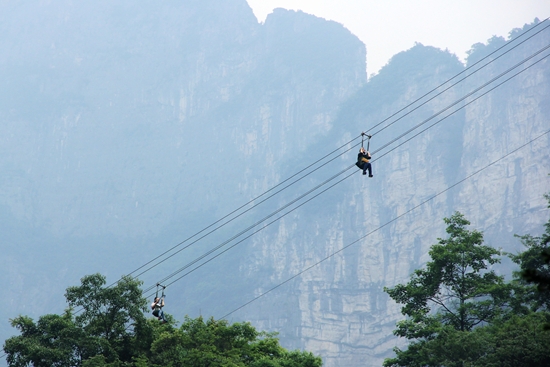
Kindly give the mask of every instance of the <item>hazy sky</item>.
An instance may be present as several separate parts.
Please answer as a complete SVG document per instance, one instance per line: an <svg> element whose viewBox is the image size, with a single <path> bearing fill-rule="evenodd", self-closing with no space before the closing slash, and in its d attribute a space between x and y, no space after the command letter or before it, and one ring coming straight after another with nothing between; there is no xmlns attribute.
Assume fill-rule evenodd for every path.
<svg viewBox="0 0 550 367"><path fill-rule="evenodd" d="M259 21L263 22L268 14L276 7L303 11L329 20L333 20L342 24L365 43L367 48L367 71L369 75L377 72L396 53L410 48L417 42L427 45L449 50L454 53L463 61L467 52L475 42L485 42L494 35L507 37L510 30L531 22L537 17L542 21L550 16L550 0L247 0Z"/></svg>

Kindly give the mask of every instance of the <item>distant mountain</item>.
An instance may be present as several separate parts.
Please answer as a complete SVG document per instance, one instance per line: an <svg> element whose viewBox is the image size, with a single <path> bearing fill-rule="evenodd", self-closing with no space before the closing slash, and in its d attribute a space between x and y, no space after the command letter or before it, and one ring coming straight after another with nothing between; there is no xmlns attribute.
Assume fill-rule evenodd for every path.
<svg viewBox="0 0 550 367"><path fill-rule="evenodd" d="M550 33L547 29L520 45L514 38L537 24L512 31L509 45L500 52L489 55L507 42L494 37L488 45L475 45L465 67L450 53L419 44L397 55L374 77L343 104L328 133L308 150L315 152L327 152L339 146L352 149L333 164L334 168L302 185L302 193L353 163L358 148L346 143L363 131L374 134L369 145L373 155L374 179L368 179L358 173L294 212L271 229L256 237L251 247L255 255L241 271L249 278L261 279L256 287L256 296L290 279L288 283L243 309L236 318L250 320L261 329L278 329L283 340L292 340L292 346L315 351L322 355L327 366L379 366L384 358L392 356L392 348L402 342L392 335L396 321L402 318L399 307L383 291L383 287L406 282L412 272L426 262L429 247L445 236L443 219L458 210L472 222L473 228L484 231L486 244L512 252L519 251L521 245L514 234L541 233L548 218L548 209L543 194L549 191L550 143L548 115L550 106L550 64L544 53L529 59L548 44ZM284 177L310 161L311 154L298 157ZM505 258L499 271L509 277L514 267ZM421 102L406 107L422 96ZM442 94L432 99L438 92L449 88Z"/></svg>
<svg viewBox="0 0 550 367"><path fill-rule="evenodd" d="M21 1L0 2L0 77L4 87L0 92L0 243L3 272L0 279L9 310L0 327L2 339L15 333L7 319L20 314L37 315L64 310L63 290L84 275L100 271L114 281L244 203L280 179L280 166L329 130L339 104L366 83L365 46L341 25L298 12L277 9L263 24L259 24L245 1L172 1L136 3L132 1L61 1L49 2ZM211 244L199 243L142 277L148 286L204 252ZM225 309L221 304L207 305L204 295L194 299L194 305L208 313ZM207 240L216 243L232 235L238 224ZM224 285L223 267L206 283ZM181 284L183 288L201 292L202 284ZM172 300L184 290L175 286L169 288ZM180 316L190 311L179 306L170 310Z"/></svg>
<svg viewBox="0 0 550 367"><path fill-rule="evenodd" d="M376 232L231 315L230 319L249 320L259 329L279 332L284 348L304 348L322 356L327 367L379 365L397 342L392 332L400 311L381 290L404 280L426 260L427 248L445 233L442 218L459 209L484 234L488 243L512 251L519 245L512 234L535 233L548 218L542 194L548 190L548 135L394 222L390 221L548 129L549 65L544 60L402 146L390 141L547 44L549 37L547 30L399 121L373 126L465 68L453 54L420 44L397 55L367 83L364 45L342 25L302 13L277 9L260 25L245 0L144 2L63 0L54 2L0 1L0 134L0 202L1 294L8 304L0 329L0 339L17 333L7 321L21 313L32 316L64 311L63 291L84 275L101 271L114 281L179 243L178 251L226 220L187 242L182 241L306 167L320 169L268 200L268 194L252 201L258 206L141 276L145 288L172 274L167 290L167 311L180 319L186 314L221 317L369 233ZM355 162L356 147L346 143L363 131L377 132L370 142L375 176L372 180L356 174L276 222L273 212ZM249 227L246 233L219 249L224 250L251 232L259 232L197 270L187 264ZM467 62L474 63L505 41L494 38L492 44L474 46ZM354 149L325 166L317 160L342 144ZM472 95L455 106L461 107L477 96Z"/></svg>

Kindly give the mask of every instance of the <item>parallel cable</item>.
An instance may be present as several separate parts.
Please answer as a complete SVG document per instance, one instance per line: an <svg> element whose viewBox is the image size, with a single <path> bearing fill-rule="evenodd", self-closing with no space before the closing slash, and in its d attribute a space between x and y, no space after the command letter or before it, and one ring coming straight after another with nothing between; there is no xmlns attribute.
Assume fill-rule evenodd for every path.
<svg viewBox="0 0 550 367"><path fill-rule="evenodd" d="M481 90L510 72L514 69L538 55L550 47L549 44L500 74L446 107L397 137L373 152L374 154L390 145L436 117L442 114L458 104ZM242 235L287 207L311 193L356 165L351 166L319 185L302 195L292 201L269 215L240 232L210 251L200 257L200 259L196 259L183 267L186 268L207 256L221 247ZM430 126L427 128L430 128L444 119L455 113L459 110L467 106L475 101L521 73L527 70L532 66L545 59L548 55L523 69L464 105ZM190 245L188 245L167 257L153 266L146 270L147 271L159 265L182 251ZM325 164L327 164L353 148L353 146L344 152L335 157ZM414 138L428 129L424 129L420 133L413 136ZM164 278L161 283L168 279ZM402 143L410 141L409 139ZM400 143L396 148L402 145ZM144 273L143 271L140 275Z"/></svg>
<svg viewBox="0 0 550 367"><path fill-rule="evenodd" d="M164 282L203 259L217 250L223 247L233 240L277 214L316 190L356 166L354 164L331 177L299 197L286 204L261 220L229 239L184 266L163 279L159 282ZM272 224L278 221L285 216L297 209L326 191L332 187L356 173L354 172L347 176L316 195L287 212L281 216L266 224L265 224L259 229L253 232L214 257L210 259L193 270L193 271L201 267L215 258L226 252L233 247L263 230ZM172 284L183 277L183 276L167 284L167 286ZM152 287L145 289L145 292L149 291ZM192 272L192 271L185 274L184 276Z"/></svg>
<svg viewBox="0 0 550 367"><path fill-rule="evenodd" d="M291 180L293 178L305 171L314 164L320 162L348 145L357 139L361 137L361 135L359 135L354 138L314 162L310 165L290 176L286 179L275 185L261 194L247 202L231 212L184 240L132 271L127 275L131 275L165 255L193 238L219 223L228 217L272 191L276 188ZM525 35L548 20L550 18L546 18L523 33L515 38L505 43L505 44L459 73L415 100L372 127L370 129L377 127L411 106L441 87L481 62ZM443 93L452 87L461 82L483 68L530 39L550 26L548 25L513 47L509 50L470 74L439 93L399 118L390 124L376 132L375 134L377 134L383 130L414 111ZM264 199L247 210L236 216L207 234L207 235L233 221L260 204L306 177L335 159L346 153L359 144L356 144L339 155L333 158L285 187L268 197ZM354 172L313 197L309 199L298 207L308 202L322 193L356 173ZM134 278L139 276L157 266L168 259L169 257L160 262L137 275ZM385 145L385 147L394 142L403 136L403 133L400 137ZM116 281L108 286L109 287L116 285L120 281ZM258 298L278 287L277 286L257 298ZM343 173L353 167L354 165L344 170ZM82 310L77 310L72 313L75 314ZM236 309L224 317L238 310ZM4 357L8 354L3 354L0 358ZM285 283L289 281L294 278L289 278ZM337 176L333 176L329 181L335 178ZM391 150L392 151L401 145L401 144ZM274 214L265 218L267 218L272 216L277 213L272 213ZM300 273L293 277L300 276ZM239 309L247 305L248 303L239 308ZM310 269L308 267L304 272ZM282 208L276 212L280 212ZM184 248L188 248L191 244ZM249 302L249 303L253 302L255 299ZM379 151L383 148L381 148L376 151ZM200 238L203 239L206 235ZM182 249L177 252L180 252L184 249ZM428 122L426 120L422 123ZM389 154L387 152L383 155ZM268 224L274 223L272 221ZM173 282L169 284L173 284L176 281ZM288 214L287 212L283 216ZM202 256L203 259L206 256ZM231 248L235 246L234 244ZM341 173L337 175L343 174ZM182 278L178 278L177 280Z"/></svg>
<svg viewBox="0 0 550 367"><path fill-rule="evenodd" d="M516 152L540 138L549 133L550 130L547 131L508 153L498 159L479 169L468 176L443 190L410 209L400 215L380 226L363 236L359 238L340 249L334 252L317 262L271 288L265 292L219 318L219 319L223 319L248 305L301 275L353 245L357 243L383 228L394 222L434 199L435 198L448 191L493 165L512 154Z"/></svg>
<svg viewBox="0 0 550 367"><path fill-rule="evenodd" d="M140 270L193 238L219 223L228 217L272 191L308 169L310 167L330 156L348 145L357 139L361 137L361 135L359 135L302 169L264 192L211 224L174 246L127 274L130 275ZM499 51L508 46L513 42L517 40L533 30L548 20L548 17L541 22L535 25L515 38L505 43L505 44L454 76L431 90L407 105L383 120L369 129L369 130L375 128L410 107L452 80L461 75ZM548 25L537 32L489 62L462 79L437 94L433 97L416 107L390 124L376 132L375 134L377 134L386 128L392 125L399 120L408 115L454 86L461 82L483 68L527 41L549 27L550 25ZM346 153L359 144L355 144L350 148L327 162L319 166L314 170L308 173L260 202L226 222L207 234L207 235L231 222L244 214L290 186L306 177L327 164ZM319 193L291 211L296 209L323 193L337 184L347 179L357 172L354 172ZM159 265L175 254L172 255L137 275L134 278L139 276ZM404 136L404 134L390 142L372 153L379 151ZM337 176L348 170L354 166L354 164L325 182L324 184L333 179ZM373 160L373 162L394 150L403 144L400 144L383 155ZM274 290L277 286L257 297L256 299ZM302 274L300 273L282 283L279 286ZM427 119L414 128L406 133L407 134L422 124L426 123ZM107 287L115 286L120 281L115 281ZM236 244L220 253L221 254L236 246ZM203 266L206 262L192 270L193 271ZM240 307L239 309L254 301L255 299ZM183 276L170 283L172 284L183 277ZM287 206L286 206L276 211L278 213ZM318 187L309 191L308 194L317 189ZM183 249L188 248L188 247L199 240L197 240ZM223 317L225 317L238 310L237 309ZM72 313L75 314L82 310L77 310ZM242 233L231 239L234 239L245 232L240 232ZM291 212L287 212L282 216L279 219L286 215ZM217 255L209 260L210 261L220 255ZM267 219L277 213L271 215L265 218ZM8 354L3 354L0 358L4 357ZM209 251L210 254L216 250ZM208 255L203 255L201 259L205 257ZM302 273L310 269L308 268L302 272ZM200 259L193 262L193 264L200 260ZM271 225L274 221L267 224ZM218 246L216 249L220 248L222 246ZM294 204L298 199L293 201ZM237 243L237 244L243 241L244 239ZM427 130L426 128L421 133ZM206 235L200 238L203 239ZM184 276L190 273L189 271ZM251 235L245 238L245 239L250 237ZM180 252L184 249L177 251ZM429 127L436 125L434 124ZM505 81L508 81L510 78Z"/></svg>
<svg viewBox="0 0 550 367"><path fill-rule="evenodd" d="M262 203L316 171L343 155L360 144L356 143L338 155L332 158L328 161L320 165L313 170L254 205L225 223L217 227L201 237L147 269L134 276L136 278L164 262L203 238L234 220L238 218ZM244 204L230 213L181 242L128 274L130 275L150 264L199 234L205 231L229 216L235 213L249 204L290 180L310 168L306 167L271 188L255 198ZM354 166L354 164L345 170L309 191L260 221L249 227L225 242L184 267L185 268L189 267L223 246L251 229L260 223L271 217L319 188ZM373 151L373 154L381 150L412 131L458 103L497 79L522 63L532 58L549 47L549 45L529 57L501 74L461 99L419 124L377 150ZM463 71L457 74L453 77L409 104L408 105L376 125L373 128L381 124L397 114L420 100L429 94L465 72L508 45L513 41L523 36L549 19L547 17L543 22L539 23L522 34L510 41ZM509 52L549 27L548 25L537 32L505 52L482 67L453 85L455 85L496 60L501 56ZM362 136L360 135L345 144L327 154L315 162L319 162L333 154L352 142ZM399 119L408 115L421 106L435 98L434 96L429 100L424 102L419 106L403 115ZM109 288L115 285L119 282L117 281L108 286ZM436 95L438 96L450 88L448 88ZM74 311L74 315L82 310L82 309ZM401 144L389 151L390 152L402 145ZM376 132L378 133L390 125ZM183 270L181 269L176 272L177 274Z"/></svg>
<svg viewBox="0 0 550 367"><path fill-rule="evenodd" d="M351 164L351 166L328 180L317 186L281 208L266 217L223 243L219 245L215 248L202 255L162 280L162 283L201 260L240 236L262 222L303 198L335 178L355 166ZM491 80L467 95L434 115L428 119L422 122L390 142L373 152L373 154L381 150L419 127L450 108L496 80L509 72L518 66L539 54L546 49L550 47L550 45L548 45L507 70ZM529 68L544 59L543 58L530 65L507 79L463 106L454 111L440 120L431 125L427 128L416 134L395 147L383 155L372 161L373 162L387 154L427 130L461 109L488 93ZM163 262L166 261L189 246L189 245L172 254L140 274L140 275L149 270L159 265ZM353 146L344 152L333 158L324 164L327 164L353 148ZM145 292L153 288L153 285L145 290ZM211 260L208 261L199 266L199 267L205 264ZM74 312L77 313L82 310L78 310ZM293 209L293 210L297 209L299 206ZM231 246L232 249L235 246ZM220 256L218 255L213 258ZM117 284L118 282L112 283ZM257 231L253 233L259 232ZM251 237L249 236L245 238Z"/></svg>
<svg viewBox="0 0 550 367"><path fill-rule="evenodd" d="M497 60L538 34L550 27L550 24L545 27L500 55L493 59L489 62L443 90L424 102L376 132L371 134L373 136L379 133L416 110L458 84ZM510 45L511 40L487 55L470 66L446 81L423 95L403 108L393 114L372 127L371 129L375 128L409 107L451 81L493 55L505 47ZM518 37L525 35L529 31L534 29L538 26L545 22L550 18L546 18L545 20L537 24Z"/></svg>
<svg viewBox="0 0 550 367"><path fill-rule="evenodd" d="M547 55L516 73L500 83L450 113L421 131L412 136L395 147L374 159L373 163L426 131L455 113L471 104L515 77L540 62L546 59L549 55ZM277 221L328 190L338 184L347 179L359 171L356 171L340 180L314 196L273 221L234 244L227 249L219 253L192 270L168 284L170 285L181 279L185 276L198 269L240 243ZM219 249L227 244L237 236L221 244L207 253L189 263L161 281L164 282ZM332 177L300 197L300 199L308 195L312 192L318 189L355 166L356 165L352 165ZM271 214L268 218L274 215L290 205L290 203ZM428 122L424 121L408 132L408 133ZM383 148L378 149L377 152L390 144L386 144ZM147 288L145 291L146 292L153 288ZM259 224L259 222L247 230ZM451 107L457 104L454 102ZM291 203L296 203L297 199ZM242 231L239 236L244 233ZM530 56L526 61L531 58Z"/></svg>
<svg viewBox="0 0 550 367"><path fill-rule="evenodd" d="M328 180L288 203L284 206L273 212L262 219L256 222L224 242L222 245L218 246L219 247L229 242L247 232L251 229L260 224L274 215L285 208L291 205L302 198L334 178L342 173L338 173L330 179ZM136 275L136 277L141 275L157 266L171 258L187 248L193 244L197 242L213 232L214 230L201 237L192 242L186 246L171 254L161 261ZM325 165L331 162L355 147L354 145L343 153L333 158L325 163L314 170L310 172L310 174L321 168ZM269 196L269 197L263 200L259 203L248 209L244 212L241 215L252 209L266 200L273 196ZM164 279L159 282L163 282L167 279ZM221 226L215 229L219 229Z"/></svg>
<svg viewBox="0 0 550 367"><path fill-rule="evenodd" d="M354 171L325 189L315 195L304 202L299 204L298 206L290 210L274 220L266 224L260 229L250 234L217 254L203 263L167 284L167 286L171 285L180 280L191 273L218 257L259 232L274 223L278 221L295 210L299 208L307 203L312 200L316 198L333 187L346 180L353 175L357 173L357 171ZM189 267L187 266L174 273L176 274L184 270ZM143 291L146 292L152 288L149 288ZM347 171L354 166L352 166L345 170ZM151 295L147 296L148 299Z"/></svg>
<svg viewBox="0 0 550 367"><path fill-rule="evenodd" d="M359 135L302 169L246 203L242 205L206 227L157 256L143 265L137 268L127 275L131 275L148 265L162 257L176 248L209 229L253 202L302 173L315 164L320 162L348 145L361 136ZM505 44L454 76L431 90L399 110L372 127L368 130L375 128L421 100L444 85L466 72L509 45L518 40L544 23L550 18L546 18L515 38L505 43ZM209 232L205 235L185 247L186 248L220 228L231 222L275 195L296 183L350 150L351 148L345 151L341 154L316 168L310 172L294 181L250 208ZM446 91L483 68L527 41L546 29L550 26L546 26L514 46L505 52L446 89L442 91L399 118L400 119L408 115ZM138 277L154 267L151 267L135 276ZM375 132L378 133L384 129ZM117 283L116 282L110 285L111 286Z"/></svg>

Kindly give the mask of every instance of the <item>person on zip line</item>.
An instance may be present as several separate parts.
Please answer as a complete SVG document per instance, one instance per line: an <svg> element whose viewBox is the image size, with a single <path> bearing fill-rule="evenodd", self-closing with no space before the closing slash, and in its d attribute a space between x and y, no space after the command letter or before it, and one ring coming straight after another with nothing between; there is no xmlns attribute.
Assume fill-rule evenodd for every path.
<svg viewBox="0 0 550 367"><path fill-rule="evenodd" d="M371 156L369 152L365 151L364 147L361 147L359 152L358 154L357 161L356 165L361 169L363 170L363 175L366 175L368 169L369 175L369 177L373 178L372 171L372 167L370 162Z"/></svg>

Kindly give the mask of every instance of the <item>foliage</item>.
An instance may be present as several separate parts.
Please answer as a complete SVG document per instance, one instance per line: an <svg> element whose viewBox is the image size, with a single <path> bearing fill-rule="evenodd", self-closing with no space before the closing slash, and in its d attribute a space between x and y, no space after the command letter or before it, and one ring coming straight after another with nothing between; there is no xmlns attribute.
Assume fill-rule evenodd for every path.
<svg viewBox="0 0 550 367"><path fill-rule="evenodd" d="M487 44L481 43L476 43L472 45L471 50L467 51L467 55L466 62L468 66L471 66L482 59L498 49L504 45L507 41L502 37L494 36L487 40Z"/></svg>
<svg viewBox="0 0 550 367"><path fill-rule="evenodd" d="M513 315L509 318L496 320L493 324L483 327L476 328L471 331L461 331L451 327L443 327L434 339L412 342L406 350L396 350L396 358L384 360L384 366L445 366L449 367L480 366L548 366L550 362L550 353L547 347L550 342L550 333L543 331L543 324L549 319L549 315L545 313L531 313L525 316Z"/></svg>
<svg viewBox="0 0 550 367"><path fill-rule="evenodd" d="M439 243L432 246L429 253L433 261L428 262L425 269L416 270L409 283L384 290L397 302L403 304L402 313L409 318L399 324L395 334L409 339L428 338L439 330L442 325L449 325L457 330L468 331L478 324L491 320L498 313L500 300L503 289L503 278L496 275L494 271L487 270L489 266L501 261L496 257L500 253L491 247L483 245L483 235L477 231L468 231L465 227L470 224L461 213L457 212L450 218L443 219L447 225L448 239L439 239Z"/></svg>
<svg viewBox="0 0 550 367"><path fill-rule="evenodd" d="M550 366L550 332L546 331L550 321L548 285L550 270L548 259L543 256L547 250L550 237L550 221L545 225L546 231L540 238L527 235L520 237L527 250L517 255L509 255L520 267L512 282L504 283L502 278L489 270L489 266L498 262L498 251L482 244L483 240L481 232L465 230L465 226L469 224L459 212L446 220L449 238L431 247L430 254L432 261L428 262L425 269L415 271L408 284L385 290L395 300L404 305L401 312L408 318L397 323L396 335L412 340L405 351L395 347L396 357L384 360L384 366ZM538 282L538 287L528 285L530 281Z"/></svg>
<svg viewBox="0 0 550 367"><path fill-rule="evenodd" d="M218 366L285 367L320 367L323 361L309 352L289 351L281 347L275 335L258 331L248 323L229 324L226 320L209 319L205 322L202 317L195 319L187 318L180 328L174 328L175 322L170 315L166 315L169 323L163 324L152 318L146 319L143 312L147 310L147 302L142 296L140 282L128 277L123 278L113 287L105 288L105 278L99 274L83 277L80 287L68 287L65 295L70 306L63 315L47 315L40 317L37 323L27 316L20 316L10 321L22 334L7 339L4 346L9 366L18 367L28 366L45 367L55 366L62 367L76 366L89 367L103 366L114 367L177 366L214 367Z"/></svg>
<svg viewBox="0 0 550 367"><path fill-rule="evenodd" d="M282 348L273 334L257 332L249 323L237 323L230 325L224 320L217 321L212 318L205 321L200 317L196 319L186 318L180 329L170 333L163 333L154 342L151 348L153 353L152 362L160 366L218 366L291 367L314 367L323 365L321 359L314 356L310 353L297 351L289 352Z"/></svg>
<svg viewBox="0 0 550 367"><path fill-rule="evenodd" d="M519 28L514 28L513 30L509 32L509 36L508 39L511 40L521 35L529 30L534 27L540 24L541 22L538 18L534 18L533 22L528 24L525 24L523 27Z"/></svg>
<svg viewBox="0 0 550 367"><path fill-rule="evenodd" d="M482 334L486 335L485 353L479 359L477 365L492 367L493 366L522 366L541 367L550 365L550 351L547 349L550 344L550 333L544 330L544 324L550 320L550 314L542 312L539 312L526 315L512 315L509 319L497 322L484 328L476 329L474 334Z"/></svg>
<svg viewBox="0 0 550 367"><path fill-rule="evenodd" d="M146 300L141 296L140 282L126 277L121 279L115 287L105 288L105 278L98 273L82 278L80 286L68 288L65 296L70 306L63 315L47 315L40 317L36 325L30 317L20 316L10 321L12 325L21 331L21 335L7 339L4 348L10 366L82 366L106 365L118 361L130 361L132 347L146 322L143 312L146 308ZM75 307L80 307L79 312L73 312ZM100 355L102 360L97 360Z"/></svg>
<svg viewBox="0 0 550 367"><path fill-rule="evenodd" d="M534 310L541 309L550 310L550 249L549 245L550 241L550 219L545 225L545 232L540 236L534 236L528 235L518 236L523 244L527 249L523 252L519 254L509 254L509 257L520 266L520 271L516 272L515 276L518 281L526 283L534 283L537 287L530 287L527 298ZM550 195L546 194L545 197L549 203L548 207L550 208Z"/></svg>
<svg viewBox="0 0 550 367"><path fill-rule="evenodd" d="M522 28L516 28L511 31L508 38L506 39L502 37L494 36L487 40L487 44L481 43L476 43L472 45L471 49L467 51L467 55L466 62L468 66L471 66L482 59L506 44L508 42L521 35L525 33L530 29L538 25L540 22L538 18L535 18L533 22L529 24L525 24ZM496 57L499 54L495 54Z"/></svg>
<svg viewBox="0 0 550 367"><path fill-rule="evenodd" d="M77 328L70 312L67 312L63 315L46 315L41 317L37 323L27 316L20 316L10 321L12 326L16 328L20 331L21 335L7 339L4 346L4 350L7 354L7 361L10 366L17 367L21 367L30 365L38 367L59 366L72 366L77 364L84 354L79 342L83 337Z"/></svg>

